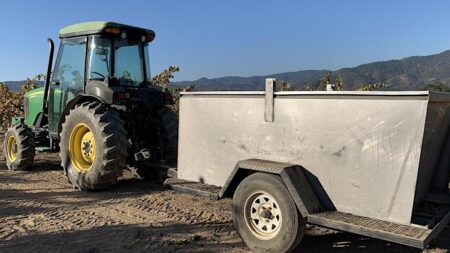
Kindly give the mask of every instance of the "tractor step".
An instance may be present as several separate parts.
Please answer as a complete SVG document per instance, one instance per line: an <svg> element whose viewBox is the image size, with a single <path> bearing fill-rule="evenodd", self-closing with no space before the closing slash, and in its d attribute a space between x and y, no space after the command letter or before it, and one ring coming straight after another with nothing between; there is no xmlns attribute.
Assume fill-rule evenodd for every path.
<svg viewBox="0 0 450 253"><path fill-rule="evenodd" d="M219 200L219 193L222 188L215 186L202 183L185 180L173 178L169 178L164 181L163 185L166 187L175 191L208 198L212 200Z"/></svg>
<svg viewBox="0 0 450 253"><path fill-rule="evenodd" d="M177 178L177 168L168 168L167 171L167 177L172 178Z"/></svg>

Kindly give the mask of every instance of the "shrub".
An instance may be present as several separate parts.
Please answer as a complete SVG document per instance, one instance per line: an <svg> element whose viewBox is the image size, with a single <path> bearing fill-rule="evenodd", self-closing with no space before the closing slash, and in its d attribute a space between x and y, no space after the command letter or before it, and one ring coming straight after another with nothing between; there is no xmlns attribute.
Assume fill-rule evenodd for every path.
<svg viewBox="0 0 450 253"><path fill-rule="evenodd" d="M173 96L174 100L174 104L171 109L178 114L179 110L179 104L180 92L187 92L192 91L195 89L195 85L179 87L168 87L171 78L174 78L173 74L180 71L180 68L175 66L169 66L168 68L164 70L159 74L155 76L151 79L153 84L158 86L163 87L163 89L170 92Z"/></svg>
<svg viewBox="0 0 450 253"><path fill-rule="evenodd" d="M0 81L0 127L4 129L8 128L11 122L11 117L23 116L23 106L24 94L29 91L39 86L35 82L42 79L44 75L40 74L31 79L27 78L25 82L21 87L22 91L18 92L10 91L6 84Z"/></svg>
<svg viewBox="0 0 450 253"><path fill-rule="evenodd" d="M388 86L384 83L374 83L372 84L360 84L357 89L357 91L375 91L385 87L387 87Z"/></svg>

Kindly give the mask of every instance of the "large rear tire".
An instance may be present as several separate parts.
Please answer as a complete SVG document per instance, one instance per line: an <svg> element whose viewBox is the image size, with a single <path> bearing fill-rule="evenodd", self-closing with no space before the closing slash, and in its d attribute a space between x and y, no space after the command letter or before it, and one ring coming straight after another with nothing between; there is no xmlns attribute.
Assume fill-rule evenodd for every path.
<svg viewBox="0 0 450 253"><path fill-rule="evenodd" d="M60 136L60 155L63 168L74 187L84 191L91 190L96 190L108 188L113 184L117 182L117 178L122 175L122 171L126 168L126 160L128 156L127 149L127 133L124 127L124 123L118 112L108 109L99 102L85 102L72 109L65 119Z"/></svg>
<svg viewBox="0 0 450 253"><path fill-rule="evenodd" d="M24 124L17 124L10 127L5 134L5 137L3 145L3 149L7 167L10 170L25 170L29 168L33 164L35 153L35 140L34 135L30 128Z"/></svg>
<svg viewBox="0 0 450 253"><path fill-rule="evenodd" d="M306 226L306 219L301 216L289 192L279 176L262 173L256 173L247 177L240 183L235 192L233 198L233 222L238 233L247 246L254 252L277 252L281 253L290 252L296 248L303 237Z"/></svg>
<svg viewBox="0 0 450 253"><path fill-rule="evenodd" d="M157 112L158 115L159 125L162 142L163 159L169 164L176 165L177 160L178 144L178 118L176 113L169 108L165 107L161 107Z"/></svg>

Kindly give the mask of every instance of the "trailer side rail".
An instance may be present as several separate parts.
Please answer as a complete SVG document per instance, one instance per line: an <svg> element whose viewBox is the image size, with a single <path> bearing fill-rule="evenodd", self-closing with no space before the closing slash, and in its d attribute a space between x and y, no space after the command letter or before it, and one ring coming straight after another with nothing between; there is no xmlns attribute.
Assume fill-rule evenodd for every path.
<svg viewBox="0 0 450 253"><path fill-rule="evenodd" d="M308 215L308 223L328 228L357 234L401 244L417 248L423 249L450 223L450 212L432 229L427 228L401 224L365 217L334 211L325 212Z"/></svg>

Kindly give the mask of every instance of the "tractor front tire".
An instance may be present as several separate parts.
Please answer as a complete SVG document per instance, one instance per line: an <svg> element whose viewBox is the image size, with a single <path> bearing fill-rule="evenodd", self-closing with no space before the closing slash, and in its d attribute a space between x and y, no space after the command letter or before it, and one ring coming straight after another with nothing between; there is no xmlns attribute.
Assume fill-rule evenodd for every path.
<svg viewBox="0 0 450 253"><path fill-rule="evenodd" d="M72 109L65 119L60 136L60 154L62 166L69 180L75 188L85 191L105 189L117 182L117 178L121 176L124 169L126 169L126 161L128 156L127 149L128 144L127 139L127 133L124 127L124 123L118 112L108 109L102 104L98 102L85 102Z"/></svg>
<svg viewBox="0 0 450 253"><path fill-rule="evenodd" d="M35 140L34 135L30 128L24 124L17 124L10 127L6 132L4 141L3 145L3 149L7 167L10 170L25 170L29 168L33 163L35 154Z"/></svg>

